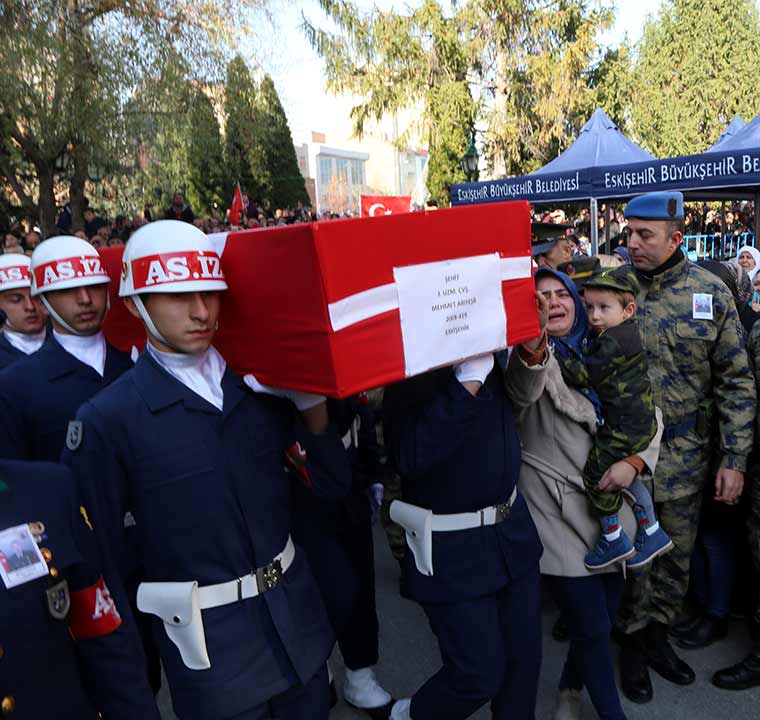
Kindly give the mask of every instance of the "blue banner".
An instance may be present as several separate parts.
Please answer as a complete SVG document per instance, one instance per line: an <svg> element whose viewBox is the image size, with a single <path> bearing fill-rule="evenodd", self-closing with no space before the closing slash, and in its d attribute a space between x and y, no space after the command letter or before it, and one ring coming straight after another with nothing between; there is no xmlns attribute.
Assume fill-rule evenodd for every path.
<svg viewBox="0 0 760 720"><path fill-rule="evenodd" d="M760 187L760 148L748 150L718 152L622 165L584 169L556 174L537 174L483 182L451 185L450 193L452 206L512 200L527 200L533 202L557 202L595 198L600 199L631 196L661 190L694 190L736 187L752 188Z"/></svg>

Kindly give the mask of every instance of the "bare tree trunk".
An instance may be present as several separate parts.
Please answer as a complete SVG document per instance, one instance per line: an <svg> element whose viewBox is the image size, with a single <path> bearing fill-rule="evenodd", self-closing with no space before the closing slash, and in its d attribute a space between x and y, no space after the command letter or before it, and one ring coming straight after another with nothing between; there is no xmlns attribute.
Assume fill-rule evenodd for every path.
<svg viewBox="0 0 760 720"><path fill-rule="evenodd" d="M49 237L55 233L56 217L56 203L54 189L54 172L52 164L40 163L35 163L39 184L39 215L40 227L44 238Z"/></svg>
<svg viewBox="0 0 760 720"><path fill-rule="evenodd" d="M83 229L84 225L83 213L85 208L85 198L84 193L85 183L88 176L88 153L86 148L80 141L74 145L73 154L73 175L70 184L69 196L72 214L72 232Z"/></svg>

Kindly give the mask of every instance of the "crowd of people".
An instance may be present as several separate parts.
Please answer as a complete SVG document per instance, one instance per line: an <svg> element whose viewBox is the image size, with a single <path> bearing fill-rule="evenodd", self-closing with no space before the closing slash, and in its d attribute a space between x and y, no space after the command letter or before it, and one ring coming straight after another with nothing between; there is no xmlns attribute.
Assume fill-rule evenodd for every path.
<svg viewBox="0 0 760 720"><path fill-rule="evenodd" d="M748 240L754 243L755 214L753 203L746 201L723 205L720 209L710 208L706 203L696 203L684 206L684 229L685 245L696 250L700 258L709 252L713 259L723 260L736 255L738 247ZM557 208L533 213L534 222L569 224L568 234L575 250L590 255L591 218L589 208L585 206L573 211ZM627 222L622 208L601 203L597 215L597 225L600 251L608 254L613 252L615 248L626 244L625 233ZM709 239L723 242L708 246Z"/></svg>
<svg viewBox="0 0 760 720"><path fill-rule="evenodd" d="M760 251L742 246L734 260L691 262L681 249L689 215L680 193L654 193L633 199L621 210L601 209L617 229L610 253L591 257L585 249L587 210L570 222L562 209L534 217L532 243L539 335L507 351L482 354L358 397L340 401L271 386L233 373L213 344L227 287L222 261L208 235L230 229L221 218L197 218L178 193L164 213L105 221L88 207L83 231L72 229L70 210L61 213L57 238L11 227L0 254L0 560L4 713L23 717L159 719L154 696L167 678L175 713L183 719L327 720L330 708L328 659L337 641L347 668L343 697L377 720L463 720L488 702L496 719L534 720L542 657L541 594L547 590L561 610L553 634L570 642L558 686L556 720L579 720L584 687L601 720L624 720L609 637L620 643L620 686L625 697L640 704L653 700L650 669L677 686L695 683L696 673L672 646L697 650L724 639L732 612L746 617L753 643L749 654L713 675L715 686L734 691L760 686L760 581L760 502L755 436L760 378ZM401 570L400 591L421 606L439 645L442 666L409 697L394 699L377 676L379 623L375 605L372 521L380 513ZM112 283L147 339L144 351L130 355L113 347L102 333ZM242 227L314 221L311 209L265 210L245 200ZM125 243L121 276L108 277L97 248Z"/></svg>

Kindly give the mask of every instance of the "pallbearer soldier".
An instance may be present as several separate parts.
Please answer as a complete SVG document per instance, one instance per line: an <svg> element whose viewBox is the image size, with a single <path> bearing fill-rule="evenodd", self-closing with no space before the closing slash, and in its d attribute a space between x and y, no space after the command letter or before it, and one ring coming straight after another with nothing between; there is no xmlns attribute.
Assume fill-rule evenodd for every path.
<svg viewBox="0 0 760 720"><path fill-rule="evenodd" d="M103 268L98 251L85 241L75 237L58 236L41 243L31 257L31 296L41 300L52 318L53 333L37 352L15 363L0 374L0 457L58 462L69 431L72 441L76 441L78 425L69 425L82 403L108 385L132 365L129 356L110 346L103 337L102 326L107 311L109 277Z"/></svg>
<svg viewBox="0 0 760 720"><path fill-rule="evenodd" d="M503 389L502 370L491 353L470 359L455 367L433 371L385 389L385 439L390 455L402 479L404 501L393 502L390 516L405 528L409 549L402 564L408 595L421 604L439 644L443 667L410 698L395 702L391 715L392 720L464 720L490 700L494 719L533 720L541 658L539 559L543 549L524 499L516 492L522 454L511 407Z"/></svg>
<svg viewBox="0 0 760 720"><path fill-rule="evenodd" d="M37 351L45 340L47 315L39 302L31 298L30 259L23 255L9 254L0 256L0 369L7 367L17 361Z"/></svg>
<svg viewBox="0 0 760 720"><path fill-rule="evenodd" d="M348 496L337 501L317 497L298 481L294 485L294 538L305 550L321 593L344 660L347 675L342 694L348 704L364 711L374 718L387 718L393 701L390 694L379 684L374 667L379 662L379 628L375 598L375 573L372 525L382 502L382 468L375 431L374 414L365 395L353 398L328 401L330 416L337 427L353 470L352 488Z"/></svg>
<svg viewBox="0 0 760 720"><path fill-rule="evenodd" d="M145 678L139 647L123 624L120 612L124 606L114 601L102 576L98 548L86 509L80 503L71 471L59 465L0 460L0 625L2 629L0 715L11 718L55 718L59 720L95 720L103 716L111 720L159 720L159 714ZM14 555L24 560L14 563Z"/></svg>
<svg viewBox="0 0 760 720"><path fill-rule="evenodd" d="M109 560L109 582L118 587L124 567L125 539L122 518L129 511L134 519L144 577L137 594L138 609L150 615L176 711L183 720L238 717L255 719L273 716L285 720L324 720L328 714L327 658L335 641L305 556L290 539L290 483L285 469L286 455L299 465L303 482L324 496L344 496L350 485L350 472L341 440L329 425L324 398L290 392L291 400L252 394L212 345L219 315L220 293L227 289L219 258L206 236L191 224L170 220L155 222L135 232L125 250L120 291L130 312L144 323L149 342L133 369L82 407L77 417L83 432L79 443L64 454L64 461L75 469Z"/></svg>

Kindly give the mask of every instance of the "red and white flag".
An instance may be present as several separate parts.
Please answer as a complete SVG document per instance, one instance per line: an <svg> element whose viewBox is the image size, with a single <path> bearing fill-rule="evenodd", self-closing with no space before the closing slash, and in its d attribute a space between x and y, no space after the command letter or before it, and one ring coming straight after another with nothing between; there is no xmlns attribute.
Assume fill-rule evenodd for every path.
<svg viewBox="0 0 760 720"><path fill-rule="evenodd" d="M232 226L240 226L241 213L243 209L243 201L242 194L239 183L237 183L235 189L233 199L229 213L229 221Z"/></svg>
<svg viewBox="0 0 760 720"><path fill-rule="evenodd" d="M411 200L411 196L391 196L361 195L361 217L372 217L410 212Z"/></svg>

